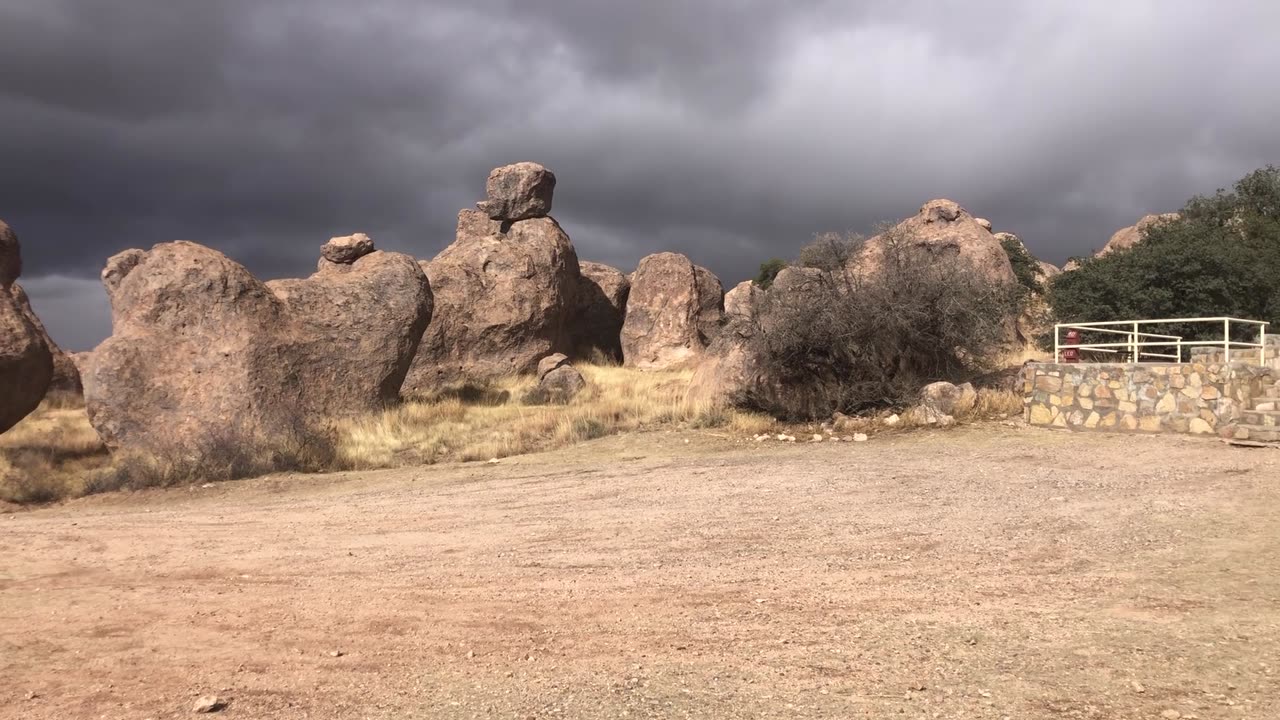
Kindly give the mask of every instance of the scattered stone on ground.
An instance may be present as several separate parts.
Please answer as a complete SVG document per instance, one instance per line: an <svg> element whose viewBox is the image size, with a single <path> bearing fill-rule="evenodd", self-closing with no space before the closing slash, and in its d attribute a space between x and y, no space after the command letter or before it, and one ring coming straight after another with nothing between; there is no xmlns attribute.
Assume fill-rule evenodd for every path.
<svg viewBox="0 0 1280 720"><path fill-rule="evenodd" d="M205 695L197 699L193 706L192 713L199 714L206 714L219 712L226 708L228 703L223 699L215 695Z"/></svg>

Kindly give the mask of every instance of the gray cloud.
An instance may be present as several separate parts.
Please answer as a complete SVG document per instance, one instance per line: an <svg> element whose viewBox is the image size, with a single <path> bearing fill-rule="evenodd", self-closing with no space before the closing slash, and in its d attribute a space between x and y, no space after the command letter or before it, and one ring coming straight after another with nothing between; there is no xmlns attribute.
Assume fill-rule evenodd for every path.
<svg viewBox="0 0 1280 720"><path fill-rule="evenodd" d="M528 158L548 164L559 176L555 212L584 257L627 266L653 250L676 248L735 282L769 256L790 256L817 231L870 231L875 223L906 216L931 197L949 197L1023 238L1035 253L1056 262L1101 246L1112 231L1148 212L1175 210L1191 194L1214 191L1262 164L1280 161L1280 96L1267 90L1280 68L1280 47L1271 41L1280 5L1252 2L877 2L725 0L604 3L593 0L375 0L358 4L331 1L15 0L0 9L0 214L23 239L28 289L55 337L75 349L90 347L109 330L94 278L108 256L122 249L182 238L216 246L266 277L305 274L328 236L363 229L383 246L428 258L450 241L457 210L478 200L489 167Z"/></svg>

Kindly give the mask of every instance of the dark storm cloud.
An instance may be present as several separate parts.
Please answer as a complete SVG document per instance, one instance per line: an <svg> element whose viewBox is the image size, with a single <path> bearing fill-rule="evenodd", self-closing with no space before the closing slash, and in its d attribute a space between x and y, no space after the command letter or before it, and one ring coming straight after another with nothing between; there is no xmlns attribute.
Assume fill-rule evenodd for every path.
<svg viewBox="0 0 1280 720"><path fill-rule="evenodd" d="M815 231L870 231L876 222L903 217L932 197L952 197L1055 263L1102 245L1112 231L1149 212L1177 209L1190 194L1213 191L1259 165L1280 161L1280 96L1269 89L1280 66L1280 49L1271 39L1280 5L1254 2L849 2L514 0L371 1L11 0L0 8L0 213L23 238L29 290L56 338L79 350L107 333L96 273L114 251L183 237L217 247L265 276L306 274L327 237L363 229L386 247L429 258L451 239L456 211L478 199L489 167L527 158L548 164L559 176L555 212L584 257L629 266L647 252L676 248L735 282L770 255L790 257Z"/></svg>

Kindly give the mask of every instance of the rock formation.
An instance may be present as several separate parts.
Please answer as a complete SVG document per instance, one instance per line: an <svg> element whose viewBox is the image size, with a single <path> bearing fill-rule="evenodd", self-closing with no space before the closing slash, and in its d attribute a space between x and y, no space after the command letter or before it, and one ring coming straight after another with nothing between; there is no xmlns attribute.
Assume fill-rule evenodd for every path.
<svg viewBox="0 0 1280 720"><path fill-rule="evenodd" d="M482 382L504 376L532 372L540 359L551 353L572 351L573 338L570 322L580 281L579 263L570 240L553 218L543 217L516 221L494 220L477 210L463 210L459 215L456 241L422 267L431 281L436 300L436 319L425 334L405 385L406 391L427 392L447 383Z"/></svg>
<svg viewBox="0 0 1280 720"><path fill-rule="evenodd" d="M30 323L36 330L49 350L53 359L53 374L47 393L55 392L76 395L82 392L81 375L71 356L52 340L43 324L31 308L29 298L20 284L14 283L11 287L11 291L20 309Z"/></svg>
<svg viewBox="0 0 1280 720"><path fill-rule="evenodd" d="M568 402L586 387L586 381L579 371L571 365L567 356L561 353L556 353L540 360L537 370L538 385L524 397L525 404L563 404Z"/></svg>
<svg viewBox="0 0 1280 720"><path fill-rule="evenodd" d="M695 265L686 257L676 253L665 252L643 257L633 276L621 337L624 360L627 366L645 369L673 369L695 365L718 332L723 319L723 290L718 278L707 269Z"/></svg>
<svg viewBox="0 0 1280 720"><path fill-rule="evenodd" d="M908 247L925 252L937 259L958 258L971 264L976 272L992 282L1012 284L1016 281L1009 259L998 241L991 232L958 204L950 200L938 199L924 204L917 215L901 222L886 233L868 239L851 263L852 269L861 272L873 272L883 264L888 244L894 241L905 243Z"/></svg>
<svg viewBox="0 0 1280 720"><path fill-rule="evenodd" d="M1095 256L1102 257L1114 252L1132 247L1142 240L1147 229L1159 223L1176 220L1181 217L1179 213L1167 213L1163 214L1151 214L1143 217L1135 225L1120 229L1113 234L1105 246Z"/></svg>
<svg viewBox="0 0 1280 720"><path fill-rule="evenodd" d="M589 262L579 262L581 277L577 290L576 309L572 321L575 355L581 358L590 358L596 351L615 361L622 361L620 336L630 289L630 282L627 276L619 270L604 264Z"/></svg>
<svg viewBox="0 0 1280 720"><path fill-rule="evenodd" d="M376 411L398 399L400 386L432 311L431 288L414 259L398 253L372 252L349 263L332 263L309 278L262 282L223 254L191 242L158 244L149 251L129 250L112 257L101 275L112 307L113 334L94 351L84 386L90 420L109 447L174 457L202 453L229 443L266 452L306 440L316 427L336 418Z"/></svg>
<svg viewBox="0 0 1280 720"><path fill-rule="evenodd" d="M491 219L506 222L516 222L528 219L545 217L550 214L556 181L555 175L538 163L523 162L494 169L489 175L486 185L487 200L477 203L477 207Z"/></svg>
<svg viewBox="0 0 1280 720"><path fill-rule="evenodd" d="M0 220L0 432L6 431L34 410L45 396L52 377L54 368L53 359L42 329L32 323L33 316L25 304L25 296L15 282L22 272L21 252L17 237L4 222Z"/></svg>
<svg viewBox="0 0 1280 720"><path fill-rule="evenodd" d="M724 311L727 322L737 316L755 318L757 306L766 292L751 280L747 280L740 283L725 294L724 301Z"/></svg>

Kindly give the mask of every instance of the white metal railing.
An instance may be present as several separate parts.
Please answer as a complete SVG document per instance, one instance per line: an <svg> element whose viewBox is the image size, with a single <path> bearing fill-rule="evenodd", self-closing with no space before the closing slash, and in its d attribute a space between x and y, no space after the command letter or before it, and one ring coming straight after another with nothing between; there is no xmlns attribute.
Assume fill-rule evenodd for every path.
<svg viewBox="0 0 1280 720"><path fill-rule="evenodd" d="M1265 364L1266 343L1268 322L1227 317L1205 317L1144 320L1134 320L1056 324L1054 331L1054 362L1062 362L1065 351L1075 350L1074 361L1080 361L1082 351L1126 356L1128 362L1159 361L1183 362L1183 350L1193 347L1214 347L1223 349L1224 361L1230 361L1233 349L1243 351L1258 350L1260 363ZM1221 326L1222 340L1188 340L1181 336L1146 332L1141 329L1146 325L1203 324ZM1114 342L1082 342L1078 336L1074 343L1063 343L1063 330L1104 335L1124 337ZM1257 342L1231 339L1233 324L1257 327Z"/></svg>

